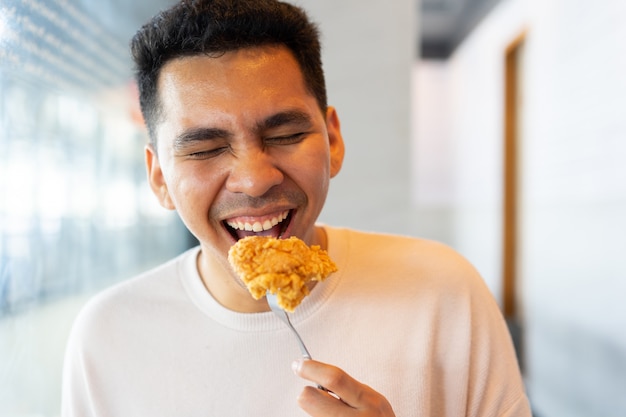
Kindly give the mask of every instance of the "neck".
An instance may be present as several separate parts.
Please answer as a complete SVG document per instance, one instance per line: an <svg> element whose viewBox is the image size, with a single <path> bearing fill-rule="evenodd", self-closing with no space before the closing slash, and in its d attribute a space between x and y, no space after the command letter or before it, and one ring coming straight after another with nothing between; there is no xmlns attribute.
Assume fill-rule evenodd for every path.
<svg viewBox="0 0 626 417"><path fill-rule="evenodd" d="M244 284L239 278L235 276L229 265L224 265L216 259L214 255L203 247L200 252L197 259L197 267L201 278L205 287L214 299L227 309L237 312L246 313L253 313L269 311L269 307L264 299L256 300L251 296Z"/></svg>

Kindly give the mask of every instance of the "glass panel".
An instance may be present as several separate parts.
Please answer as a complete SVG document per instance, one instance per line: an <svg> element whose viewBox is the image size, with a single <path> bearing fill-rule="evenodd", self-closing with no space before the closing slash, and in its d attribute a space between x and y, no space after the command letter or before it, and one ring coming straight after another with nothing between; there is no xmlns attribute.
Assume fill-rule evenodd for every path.
<svg viewBox="0 0 626 417"><path fill-rule="evenodd" d="M147 140L144 128L137 120L127 39L145 18L162 6L156 1L137 2L124 6L113 1L23 0L0 0L0 416L59 416L62 357L68 332L77 310L94 292L175 256L193 242L175 214L160 208L148 188L143 163L143 147Z"/></svg>

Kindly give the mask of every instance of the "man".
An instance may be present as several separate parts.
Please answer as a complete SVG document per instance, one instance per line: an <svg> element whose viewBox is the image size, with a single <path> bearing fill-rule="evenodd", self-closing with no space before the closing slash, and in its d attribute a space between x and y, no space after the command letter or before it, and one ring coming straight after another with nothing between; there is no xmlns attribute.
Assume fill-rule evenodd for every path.
<svg viewBox="0 0 626 417"><path fill-rule="evenodd" d="M444 245L412 238L364 233L316 224L332 178L340 171L345 150L336 109L327 105L317 30L299 8L271 0L203 0L183 2L157 16L140 30L132 42L142 109L152 142L146 147L146 164L151 187L162 206L176 211L201 245L154 270L106 291L90 302L77 318L68 347L65 367L63 416L437 416L530 416L530 412L508 333L495 303L477 273L465 260ZM297 343L285 325L270 312L265 300L254 300L228 264L227 251L238 239L251 234L298 238L328 250L340 270L316 285L291 317L316 360L299 360Z"/></svg>

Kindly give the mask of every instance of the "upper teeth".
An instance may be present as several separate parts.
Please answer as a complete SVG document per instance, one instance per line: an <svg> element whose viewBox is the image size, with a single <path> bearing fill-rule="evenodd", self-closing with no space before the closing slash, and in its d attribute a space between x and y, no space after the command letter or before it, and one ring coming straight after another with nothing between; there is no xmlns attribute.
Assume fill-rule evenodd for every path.
<svg viewBox="0 0 626 417"><path fill-rule="evenodd" d="M289 211L287 210L275 217L273 217L262 222L258 221L254 222L236 221L227 221L227 224L234 229L257 232L268 230L275 226L282 221L289 215Z"/></svg>

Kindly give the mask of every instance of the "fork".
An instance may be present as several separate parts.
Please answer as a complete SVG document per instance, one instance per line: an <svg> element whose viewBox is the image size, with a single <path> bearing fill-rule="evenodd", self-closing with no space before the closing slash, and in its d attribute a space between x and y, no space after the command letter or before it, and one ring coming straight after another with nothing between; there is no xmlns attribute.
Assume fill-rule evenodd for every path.
<svg viewBox="0 0 626 417"><path fill-rule="evenodd" d="M308 359L312 359L312 358L300 335L292 324L286 311L281 308L278 304L277 295L270 293L268 290L266 293L266 298L269 306L275 315L289 327L295 336L299 345L303 358Z"/></svg>
<svg viewBox="0 0 626 417"><path fill-rule="evenodd" d="M302 355L304 359L312 359L312 358L300 335L292 324L289 318L288 313L279 306L277 299L277 295L267 291L266 294L266 299L270 308L275 315L282 321L286 324L295 336L301 351ZM317 383L317 388L330 394L338 398L340 398L335 394L321 385Z"/></svg>

